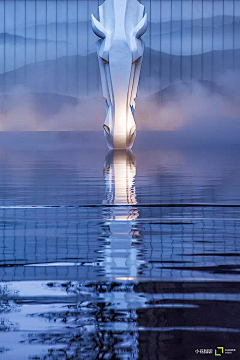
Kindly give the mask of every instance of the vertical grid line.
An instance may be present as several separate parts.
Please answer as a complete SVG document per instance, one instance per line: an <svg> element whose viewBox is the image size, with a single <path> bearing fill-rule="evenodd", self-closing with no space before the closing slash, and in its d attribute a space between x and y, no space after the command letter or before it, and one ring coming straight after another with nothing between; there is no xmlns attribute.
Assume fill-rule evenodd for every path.
<svg viewBox="0 0 240 360"><path fill-rule="evenodd" d="M193 0L191 0L191 50L190 54L191 68L191 83L193 79Z"/></svg>
<svg viewBox="0 0 240 360"><path fill-rule="evenodd" d="M15 72L16 68L16 0L14 0L14 88L16 85L16 70Z"/></svg>
<svg viewBox="0 0 240 360"><path fill-rule="evenodd" d="M98 86L97 84L97 90L100 90L101 92L101 85L100 72L98 72L98 84L97 82ZM97 0L98 5L97 12L99 15L99 10L100 0ZM139 1L141 4L141 0Z"/></svg>
<svg viewBox="0 0 240 360"><path fill-rule="evenodd" d="M58 5L57 0L56 1L56 15L55 13L56 19L56 46L55 50L56 52L56 68L55 72L56 70L55 79L55 85L56 93L58 93L58 84L57 86L58 78L58 44L57 46L58 38Z"/></svg>
<svg viewBox="0 0 240 360"><path fill-rule="evenodd" d="M170 11L171 11L170 18L170 86L172 82L172 14L173 4L173 0L171 0L171 4Z"/></svg>
<svg viewBox="0 0 240 360"><path fill-rule="evenodd" d="M152 36L151 27L152 20L151 16L152 18L152 13L151 0L150 1L150 5L149 9L150 13L150 42L149 46L150 44L150 48L149 51L150 49L149 64L149 93L151 93L151 65L152 49L152 44L151 40Z"/></svg>
<svg viewBox="0 0 240 360"><path fill-rule="evenodd" d="M201 28L202 32L201 47L201 80L203 80L203 57L204 59L203 53L204 48L203 50L204 43L203 45L203 43L204 25L204 16L203 18L204 12L204 4L203 0L202 1L202 30Z"/></svg>
<svg viewBox="0 0 240 360"><path fill-rule="evenodd" d="M45 60L47 60L48 54L48 47L47 43L48 33L48 22L47 18L48 16L48 12L47 5L48 7L47 2L49 0L46 0L46 6L45 4L46 8L46 13L45 11L46 18L46 22L45 37L46 41L45 54Z"/></svg>
<svg viewBox="0 0 240 360"><path fill-rule="evenodd" d="M46 80L45 89L46 87L46 92L48 92L48 62L47 64L48 58L48 10L47 6L48 8L48 4L47 2L48 0L45 1L46 11L45 13L46 17L46 24L45 37L46 41L45 48L45 61L46 66L45 68L46 74L45 78Z"/></svg>
<svg viewBox="0 0 240 360"><path fill-rule="evenodd" d="M222 57L222 73L224 69L224 0L222 2L222 49L221 53Z"/></svg>
<svg viewBox="0 0 240 360"><path fill-rule="evenodd" d="M66 95L68 95L68 29L69 31L68 26L68 0L66 0L66 42L67 40L66 47Z"/></svg>
<svg viewBox="0 0 240 360"><path fill-rule="evenodd" d="M162 20L161 22L162 18L162 0L160 0L160 18L159 16L160 22L160 64L159 68L160 84L160 107L162 103L162 98L161 94L162 88ZM161 117L161 113L160 111L160 115Z"/></svg>
<svg viewBox="0 0 240 360"><path fill-rule="evenodd" d="M225 4L224 0L223 1L223 49L222 47L223 51L223 71L225 67L225 58L224 54L225 46L225 40L224 42L225 38Z"/></svg>
<svg viewBox="0 0 240 360"><path fill-rule="evenodd" d="M214 75L214 0L212 0L212 46L211 63L211 77L212 85L213 87Z"/></svg>
<svg viewBox="0 0 240 360"><path fill-rule="evenodd" d="M89 93L89 63L88 59L89 51L88 47L89 43L89 34L88 27L89 11L89 0L87 0L87 96Z"/></svg>
<svg viewBox="0 0 240 360"><path fill-rule="evenodd" d="M37 61L37 0L35 0L35 64Z"/></svg>
<svg viewBox="0 0 240 360"><path fill-rule="evenodd" d="M78 97L78 93L79 79L79 75L78 60L78 35L79 30L78 17L79 7L78 0L76 0L77 2L77 55L76 59L77 73L77 99Z"/></svg>
<svg viewBox="0 0 240 360"><path fill-rule="evenodd" d="M182 80L182 53L183 37L183 24L182 26L183 18L183 13L182 15L183 9L183 0L181 0L181 12L180 16L181 26L181 44L180 59L180 80Z"/></svg>
<svg viewBox="0 0 240 360"><path fill-rule="evenodd" d="M3 23L4 27L4 48L3 46L4 50L4 64L3 68L4 78L4 96L6 92L6 0L4 0L4 25Z"/></svg>
<svg viewBox="0 0 240 360"><path fill-rule="evenodd" d="M27 55L27 45L26 41L27 33L27 0L25 0L24 4L25 6L25 27L24 31L25 35L25 39L24 43L25 41L24 52L24 82L26 87L26 71Z"/></svg>
<svg viewBox="0 0 240 360"><path fill-rule="evenodd" d="M235 11L235 4L236 6L235 0L233 0L233 70L235 70L235 18L236 20Z"/></svg>

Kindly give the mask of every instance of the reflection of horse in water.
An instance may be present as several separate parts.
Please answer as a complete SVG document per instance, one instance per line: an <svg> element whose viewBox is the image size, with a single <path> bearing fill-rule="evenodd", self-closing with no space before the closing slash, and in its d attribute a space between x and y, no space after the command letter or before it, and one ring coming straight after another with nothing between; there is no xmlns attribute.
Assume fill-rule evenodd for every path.
<svg viewBox="0 0 240 360"><path fill-rule="evenodd" d="M113 204L118 205L137 204L135 186L135 181L136 169L135 158L131 150L119 150L117 151L109 151L105 159L104 168L104 173L106 185L106 199L103 204Z"/></svg>
<svg viewBox="0 0 240 360"><path fill-rule="evenodd" d="M103 202L104 205L117 205L109 207L103 216L108 219L104 224L105 229L108 228L107 235L105 238L107 244L104 251L104 265L106 274L113 277L132 278L137 276L139 267L142 262L139 258L139 240L141 239L140 230L140 226L136 221L139 215L139 209L133 205L137 204L135 185L135 179L136 171L135 158L131 150L125 151L109 151L106 157L104 167L104 172L106 187L106 198Z"/></svg>
<svg viewBox="0 0 240 360"><path fill-rule="evenodd" d="M104 205L112 205L103 207L103 216L106 220L102 226L103 232L104 242L102 254L103 262L102 260L104 275L107 277L118 281L111 283L111 290L102 294L106 303L110 303L117 320L117 324L112 321L111 326L119 329L130 330L121 334L121 345L131 343L131 359L138 359L138 333L133 330L137 324L137 314L136 309L141 308L145 305L146 299L135 294L134 289L138 275L141 273L141 268L144 264L142 257L142 241L141 226L137 221L139 214L138 207L133 206L137 204L137 197L135 187L136 164L134 155L131 150L123 151L109 151L105 159L104 167L104 171L106 190L106 198L103 202ZM121 315L124 314L124 319Z"/></svg>

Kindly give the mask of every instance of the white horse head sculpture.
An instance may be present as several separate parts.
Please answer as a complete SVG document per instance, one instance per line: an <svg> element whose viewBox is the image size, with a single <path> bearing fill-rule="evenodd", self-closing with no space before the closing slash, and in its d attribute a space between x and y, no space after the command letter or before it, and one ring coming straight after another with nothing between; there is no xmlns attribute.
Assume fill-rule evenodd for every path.
<svg viewBox="0 0 240 360"><path fill-rule="evenodd" d="M104 124L104 133L107 140L108 147L114 149L127 149L132 147L136 134L136 126L133 115L135 108L135 104L144 48L144 42L140 39L147 29L147 14L144 15L144 6L140 4L137 0L106 0L99 8L100 22L92 15L92 27L94 32L100 39L97 43L97 48L103 92L103 95L106 99L106 118Z"/></svg>

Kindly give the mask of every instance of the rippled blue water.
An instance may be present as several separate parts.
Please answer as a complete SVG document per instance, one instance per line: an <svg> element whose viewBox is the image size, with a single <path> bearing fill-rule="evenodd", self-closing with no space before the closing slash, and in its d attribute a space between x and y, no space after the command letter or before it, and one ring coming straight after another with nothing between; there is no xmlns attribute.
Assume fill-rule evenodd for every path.
<svg viewBox="0 0 240 360"><path fill-rule="evenodd" d="M153 147L151 137L138 137L133 152L107 152L102 135L76 134L28 134L1 135L0 156L0 359L161 359L175 360L204 358L195 351L200 348L213 349L217 346L237 349L229 358L238 360L240 337L239 314L240 288L240 146L162 146L156 142Z"/></svg>

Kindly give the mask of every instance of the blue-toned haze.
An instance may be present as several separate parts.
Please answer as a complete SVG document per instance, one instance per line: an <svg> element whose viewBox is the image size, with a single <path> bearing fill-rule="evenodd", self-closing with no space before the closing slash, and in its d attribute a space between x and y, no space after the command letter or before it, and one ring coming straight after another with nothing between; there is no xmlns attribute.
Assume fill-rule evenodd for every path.
<svg viewBox="0 0 240 360"><path fill-rule="evenodd" d="M97 39L91 29L90 18L91 13L98 17L98 5L102 2L97 0L85 1L41 1L0 1L0 107L1 115L0 130L102 130L102 120L105 116L95 43ZM148 29L143 38L145 42L145 49L135 116L139 130L177 130L190 124L200 127L203 122L208 129L218 126L218 122L230 128L235 135L238 131L239 109L239 90L238 81L240 69L240 2L231 0L223 1L171 1L145 0L144 4L148 15Z"/></svg>

